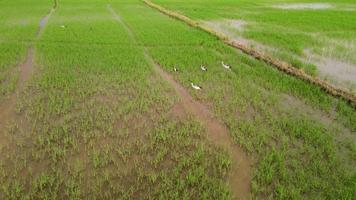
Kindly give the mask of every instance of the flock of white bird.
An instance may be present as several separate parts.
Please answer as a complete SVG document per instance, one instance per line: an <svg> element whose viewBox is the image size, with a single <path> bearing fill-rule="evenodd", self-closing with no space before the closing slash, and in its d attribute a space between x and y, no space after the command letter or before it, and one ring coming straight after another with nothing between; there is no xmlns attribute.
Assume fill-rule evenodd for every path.
<svg viewBox="0 0 356 200"><path fill-rule="evenodd" d="M202 88L202 87L196 84L192 83L191 84L192 88L196 90L201 90ZM221 63L223 67L224 68L228 70L231 70L231 66L230 66L226 64L222 61ZM203 72L207 72L208 70L206 66L202 65L201 64L200 68ZM178 69L175 67L173 68L174 72L178 72Z"/></svg>

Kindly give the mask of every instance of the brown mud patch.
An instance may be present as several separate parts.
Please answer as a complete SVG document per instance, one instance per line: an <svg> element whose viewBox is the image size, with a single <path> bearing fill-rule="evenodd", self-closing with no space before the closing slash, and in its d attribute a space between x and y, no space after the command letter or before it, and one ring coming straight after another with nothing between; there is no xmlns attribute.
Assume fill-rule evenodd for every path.
<svg viewBox="0 0 356 200"><path fill-rule="evenodd" d="M0 132L3 137L0 140L0 144L1 146L7 144L12 143L10 136L9 138L7 133L6 135L5 133L7 129L6 127L11 126L13 120L15 121L14 123L21 128L25 128L24 127L27 123L25 122L24 117L21 117L17 115L16 109L18 96L24 89L25 82L30 78L33 68L33 56L34 52L32 47L30 47L25 61L19 66L19 75L20 73L19 79L17 84L17 88L14 94L13 94L1 104L0 105ZM14 145L9 145L12 146Z"/></svg>
<svg viewBox="0 0 356 200"><path fill-rule="evenodd" d="M19 74L19 78L17 83L17 87L15 90L15 92L0 104L0 132L1 136L0 142L0 146L4 146L5 144L10 148L16 144L8 144L13 143L11 139L6 132L6 127L14 121L16 126L20 128L23 131L22 129L26 129L28 125L27 121L24 116L19 116L16 112L16 108L18 97L23 91L26 83L30 78L33 72L34 54L33 44L30 44L30 47L28 49L25 61L18 66ZM40 25L35 37L35 40L39 38L50 16L54 11L52 8L51 12L41 19Z"/></svg>
<svg viewBox="0 0 356 200"><path fill-rule="evenodd" d="M145 58L157 74L171 85L180 98L180 102L173 107L172 113L178 117L180 117L186 113L192 114L205 128L208 134L208 138L215 144L227 150L232 158L232 165L231 172L228 179L228 183L235 198L240 199L249 199L251 192L251 167L252 163L242 148L232 142L228 129L223 123L216 119L213 113L209 109L209 108L202 103L193 99L189 92L182 86L168 73L161 68L153 59L149 54L147 47L143 48ZM120 16L113 10L108 3L107 7L116 20L121 24L128 33L133 41L137 43L136 37L130 27L124 23Z"/></svg>
<svg viewBox="0 0 356 200"><path fill-rule="evenodd" d="M187 114L187 113L184 107L181 103L176 103L176 105L175 103L171 109L170 114L170 115L174 117L173 118L180 120L182 120L186 118Z"/></svg>

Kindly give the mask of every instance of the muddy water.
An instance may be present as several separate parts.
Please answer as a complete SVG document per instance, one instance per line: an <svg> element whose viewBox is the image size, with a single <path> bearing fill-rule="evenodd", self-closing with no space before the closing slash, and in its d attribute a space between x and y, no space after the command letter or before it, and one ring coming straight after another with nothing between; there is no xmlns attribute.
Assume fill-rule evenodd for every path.
<svg viewBox="0 0 356 200"><path fill-rule="evenodd" d="M324 58L320 60L322 61L317 62L318 69L323 73L323 74L332 76L341 81L348 81L354 84L356 84L356 66L355 66L351 64L332 59L328 58Z"/></svg>
<svg viewBox="0 0 356 200"><path fill-rule="evenodd" d="M356 85L356 65L337 60L323 56L321 56L314 54L309 50L307 49L303 52L306 56L306 62L312 63L316 65L321 77L330 79L338 85L348 88L353 85ZM352 90L350 91L354 93L356 92L356 91Z"/></svg>
<svg viewBox="0 0 356 200"><path fill-rule="evenodd" d="M51 9L51 11L43 18L41 20L39 24L39 28L36 35L36 39L38 39L43 31L50 17L53 13L55 10L56 9Z"/></svg>
<svg viewBox="0 0 356 200"><path fill-rule="evenodd" d="M243 32L246 25L246 22L242 20L213 20L211 21L201 21L202 25L211 29L215 30L224 34L230 38L236 40L245 45L248 46L252 44L252 41L246 39L241 36L242 35L237 34L237 32Z"/></svg>
<svg viewBox="0 0 356 200"><path fill-rule="evenodd" d="M234 144L231 140L228 129L225 125L215 118L213 114L206 105L198 101L194 100L187 90L181 85L168 73L161 68L153 59L149 54L147 48L143 48L144 55L147 61L158 75L170 84L179 96L181 100L174 108L174 113L180 117L189 113L193 114L202 124L205 128L208 134L208 138L217 145L227 150L231 156L232 160L232 168L229 176L228 183L235 198L240 199L250 199L251 189L251 162L245 152L239 146ZM138 43L133 32L130 27L125 24L120 16L108 5L107 7L113 16L124 28L130 36L133 42Z"/></svg>

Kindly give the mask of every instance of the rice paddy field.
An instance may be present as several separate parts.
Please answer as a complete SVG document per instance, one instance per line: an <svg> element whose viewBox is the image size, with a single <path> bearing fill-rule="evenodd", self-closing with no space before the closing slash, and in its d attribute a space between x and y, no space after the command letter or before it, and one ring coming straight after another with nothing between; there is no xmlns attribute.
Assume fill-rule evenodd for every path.
<svg viewBox="0 0 356 200"><path fill-rule="evenodd" d="M333 83L341 86L355 93L356 91L356 62L355 58L356 50L355 40L356 28L356 2L351 0L256 0L252 2L247 0L190 0L188 4L183 0L153 0L152 2L156 3L164 7L183 14L205 25L213 28L248 45L288 62L310 74L316 75Z"/></svg>
<svg viewBox="0 0 356 200"><path fill-rule="evenodd" d="M356 106L342 99L332 96L319 87L287 74L224 43L214 36L161 13L139 0L39 0L30 3L26 0L0 1L0 199L351 199L356 199ZM351 1L323 1L329 4L316 4L324 9L300 10L301 4L295 8L294 1L196 0L153 0L153 2L197 20L212 21L228 18L254 22L240 36L280 50L272 55L291 61L288 56L301 58L305 48L319 56L327 56L354 64L355 13L356 5ZM310 64L298 65L317 77L319 72L316 67ZM340 41L347 43L351 48L346 48ZM287 3L293 3L292 9L288 8ZM320 37L308 37L320 33ZM223 67L222 62L231 68Z"/></svg>

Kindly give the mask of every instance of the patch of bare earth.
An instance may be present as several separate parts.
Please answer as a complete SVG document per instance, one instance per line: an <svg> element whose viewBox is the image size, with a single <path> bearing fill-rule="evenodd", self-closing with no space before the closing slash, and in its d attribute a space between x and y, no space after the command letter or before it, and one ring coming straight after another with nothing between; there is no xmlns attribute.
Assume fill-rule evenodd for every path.
<svg viewBox="0 0 356 200"><path fill-rule="evenodd" d="M252 163L242 148L232 142L227 128L225 125L215 118L213 114L206 105L193 99L193 98L186 89L182 86L168 73L161 68L153 59L150 55L146 47L143 49L144 55L147 61L153 68L156 73L163 79L169 83L180 97L180 101L177 105L173 107L172 115L179 119L188 113L194 116L205 128L208 134L208 138L215 144L225 149L230 153L232 160L232 167L228 182L234 197L238 199L249 199L251 192L251 167ZM108 10L112 13L113 17L120 23L129 34L131 38L134 42L137 42L134 34L130 27L124 23L121 17L112 9L110 5L107 5Z"/></svg>

